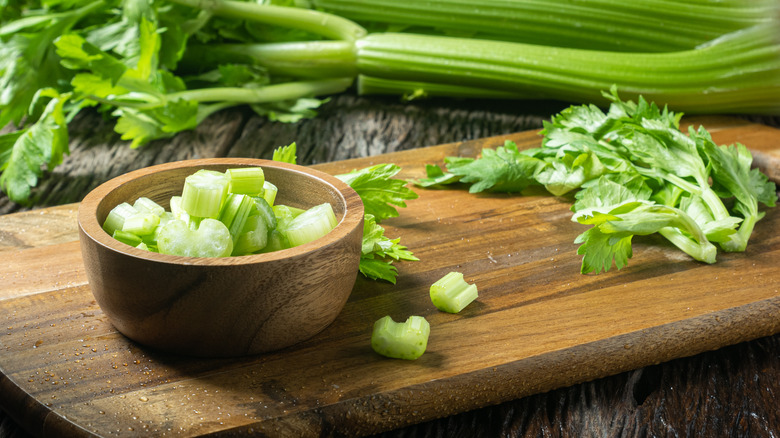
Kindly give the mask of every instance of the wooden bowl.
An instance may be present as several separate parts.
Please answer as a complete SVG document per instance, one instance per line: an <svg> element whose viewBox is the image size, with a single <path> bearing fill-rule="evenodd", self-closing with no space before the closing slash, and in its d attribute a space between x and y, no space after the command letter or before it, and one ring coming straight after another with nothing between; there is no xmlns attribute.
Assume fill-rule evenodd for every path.
<svg viewBox="0 0 780 438"><path fill-rule="evenodd" d="M82 255L90 287L98 304L120 332L139 343L164 351L203 357L222 357L255 354L280 349L312 337L330 324L342 309L354 285L358 271L363 227L363 204L355 191L337 178L314 169L266 160L225 158L221 159L201 159L170 163L137 170L108 181L89 193L80 204L78 215ZM106 233L101 226L109 211L120 202L132 202L145 195L168 209L170 196L181 194L185 177L202 168L218 170L242 166L262 166L267 180L278 186L277 203L306 208L325 202L331 203L339 223L329 234L315 241L293 248L264 254L219 258L182 257L148 252L119 242Z"/></svg>

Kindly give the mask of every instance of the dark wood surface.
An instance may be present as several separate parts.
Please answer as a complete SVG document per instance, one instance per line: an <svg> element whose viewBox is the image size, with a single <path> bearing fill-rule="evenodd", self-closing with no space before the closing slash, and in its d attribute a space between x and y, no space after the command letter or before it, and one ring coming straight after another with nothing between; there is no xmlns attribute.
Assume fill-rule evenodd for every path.
<svg viewBox="0 0 780 438"><path fill-rule="evenodd" d="M740 436L776 436L780 423L777 407L780 390L780 340L774 335L682 359L678 359L444 418L384 433L383 436L698 436L706 435ZM323 111L320 118L293 126L269 123L239 111L219 114L196 132L184 134L169 142L157 142L145 150L129 151L110 133L110 126L93 117L80 118L72 143L72 154L64 165L42 182L38 205L54 205L79 201L83 194L103 180L135 168L175 159L226 155L264 157L276 146L296 140L303 151L299 155L306 164L363 156L538 128L543 120L557 105L518 107L499 103L478 105L434 101L423 104L402 105L390 100L372 100L341 96ZM17 423L5 416L0 426L3 436L24 436ZM4 214L23 209L5 201L0 201ZM66 228L71 214L67 208L56 212ZM35 246L39 243L16 241L12 246ZM0 229L0 243L9 236ZM775 121L768 118L760 121L771 124Z"/></svg>

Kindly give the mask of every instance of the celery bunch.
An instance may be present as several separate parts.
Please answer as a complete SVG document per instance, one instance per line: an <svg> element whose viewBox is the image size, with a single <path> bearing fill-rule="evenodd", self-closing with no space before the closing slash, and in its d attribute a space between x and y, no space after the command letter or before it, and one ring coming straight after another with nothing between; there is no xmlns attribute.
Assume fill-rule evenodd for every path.
<svg viewBox="0 0 780 438"><path fill-rule="evenodd" d="M0 136L0 186L14 202L26 202L44 168L54 168L68 152L67 124L82 108L95 106L116 119L115 129L133 148L193 128L215 111L241 104L272 120L291 122L313 116L329 95L346 91L354 84L360 94L389 93L417 97L431 95L510 99L539 98L609 105L600 92L616 84L629 99L641 96L676 110L691 113L780 113L780 31L777 0L663 0L637 1L605 0L563 3L540 0L489 0L478 6L461 0L423 2L376 0L312 0L311 8L232 0L151 0L143 3L114 0L74 0L66 2L11 0L0 16L0 128L13 123L19 130Z"/></svg>

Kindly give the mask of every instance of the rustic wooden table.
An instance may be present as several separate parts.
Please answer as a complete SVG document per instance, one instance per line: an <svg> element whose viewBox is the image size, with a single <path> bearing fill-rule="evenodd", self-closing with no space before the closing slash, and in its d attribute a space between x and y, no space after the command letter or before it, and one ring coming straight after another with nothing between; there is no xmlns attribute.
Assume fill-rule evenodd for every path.
<svg viewBox="0 0 780 438"><path fill-rule="evenodd" d="M746 342L503 403L380 434L385 437L604 436L777 436L780 426L780 334ZM525 103L437 101L402 104L393 99L365 99L343 94L323 108L318 118L291 125L268 122L238 109L217 114L194 132L184 133L169 141L159 141L139 150L131 150L112 133L110 124L93 115L78 118L72 128L71 154L55 172L44 177L35 193L36 208L78 202L88 191L109 178L140 167L180 159L222 156L241 156L267 158L275 147L297 141L301 164L321 163L540 128L543 120L563 107L559 104L546 102ZM0 438L28 436L18 423L0 410ZM15 236L0 228L0 244L19 247L35 246L37 242L7 241ZM0 215L28 210L0 197ZM757 122L778 126L779 119L770 117L750 117ZM64 226L74 217L65 215Z"/></svg>

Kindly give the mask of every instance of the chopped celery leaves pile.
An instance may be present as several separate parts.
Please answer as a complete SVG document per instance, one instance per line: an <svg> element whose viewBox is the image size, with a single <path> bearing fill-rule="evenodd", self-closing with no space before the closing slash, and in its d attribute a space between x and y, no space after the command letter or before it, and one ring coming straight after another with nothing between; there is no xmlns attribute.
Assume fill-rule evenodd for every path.
<svg viewBox="0 0 780 438"><path fill-rule="evenodd" d="M459 182L469 184L470 192L492 191L518 192L531 185L541 185L557 197L574 191L573 220L591 227L576 238L578 253L583 256L581 273L608 271L614 265L620 270L632 255L632 237L658 233L696 260L708 263L716 262L717 248L730 252L744 251L755 225L764 215L759 206L774 207L777 197L775 184L757 169L751 168L752 156L744 145L721 146L714 143L710 134L702 127L689 129L687 135L678 128L682 114L662 109L641 97L636 101L621 101L614 86L605 96L612 103L606 113L593 105L573 106L556 115L544 125L542 147L519 151L516 144L509 141L496 149L484 149L479 158L450 157L445 159L446 172L436 165L428 165L427 177L416 182L421 186L434 186Z"/></svg>
<svg viewBox="0 0 780 438"><path fill-rule="evenodd" d="M224 172L202 169L186 177L182 195L170 198L170 212L149 198L140 197L132 205L126 202L118 205L110 211L103 225L104 230L118 240L135 247L165 254L193 257L221 257L246 255L274 251L299 246L324 236L338 224L330 203L323 203L306 210L283 205L275 205L277 187L266 180L262 167L231 168Z"/></svg>

